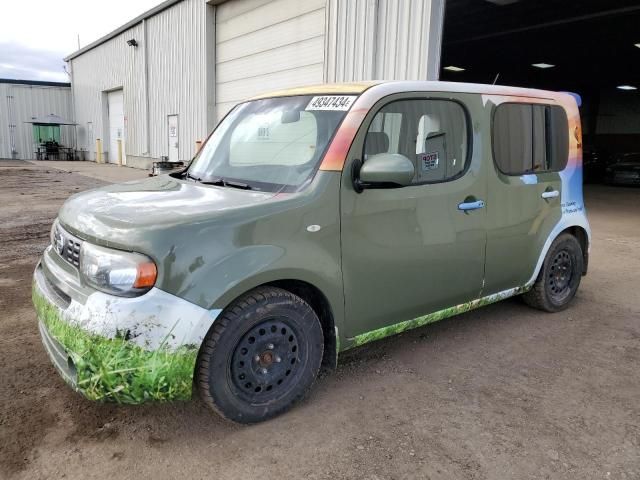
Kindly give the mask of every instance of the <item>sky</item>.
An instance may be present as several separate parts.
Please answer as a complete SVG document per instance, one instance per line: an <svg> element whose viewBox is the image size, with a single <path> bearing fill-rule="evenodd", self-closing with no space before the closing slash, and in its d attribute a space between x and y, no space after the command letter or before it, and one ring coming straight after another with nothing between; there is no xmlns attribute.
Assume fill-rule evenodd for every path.
<svg viewBox="0 0 640 480"><path fill-rule="evenodd" d="M65 63L63 58L78 49L78 36L81 47L85 46L160 3L163 0L110 0L106 1L88 0L0 0L0 78L58 81L69 82L69 77L64 71Z"/></svg>

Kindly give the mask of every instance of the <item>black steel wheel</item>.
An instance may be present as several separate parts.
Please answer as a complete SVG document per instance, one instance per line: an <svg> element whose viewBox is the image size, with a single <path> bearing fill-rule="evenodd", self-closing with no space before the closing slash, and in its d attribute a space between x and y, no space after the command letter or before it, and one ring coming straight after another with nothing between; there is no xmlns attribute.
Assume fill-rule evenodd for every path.
<svg viewBox="0 0 640 480"><path fill-rule="evenodd" d="M550 264L547 279L548 284L547 289L551 298L553 299L554 303L562 303L567 296L571 293L571 281L574 275L572 258L570 252L565 248L556 252Z"/></svg>
<svg viewBox="0 0 640 480"><path fill-rule="evenodd" d="M275 287L263 287L246 294L227 308L215 322L202 347L198 362L198 383L201 395L209 406L226 418L241 423L253 423L270 418L287 410L308 392L320 368L323 350L323 336L319 319L311 307L303 300L289 292Z"/></svg>
<svg viewBox="0 0 640 480"><path fill-rule="evenodd" d="M527 304L535 308L551 312L559 311L567 307L575 295L579 286L583 270L584 257L580 244L574 236L569 234L561 234L552 244L544 261L536 281L530 291L524 294L523 298Z"/></svg>
<svg viewBox="0 0 640 480"><path fill-rule="evenodd" d="M230 368L231 379L235 386L239 395L251 402L268 402L276 399L289 390L292 384L296 383L302 372L302 364L298 360L304 353L299 347L297 327L288 322L286 317L273 317L259 323L244 335L235 349L230 359L231 363Z"/></svg>

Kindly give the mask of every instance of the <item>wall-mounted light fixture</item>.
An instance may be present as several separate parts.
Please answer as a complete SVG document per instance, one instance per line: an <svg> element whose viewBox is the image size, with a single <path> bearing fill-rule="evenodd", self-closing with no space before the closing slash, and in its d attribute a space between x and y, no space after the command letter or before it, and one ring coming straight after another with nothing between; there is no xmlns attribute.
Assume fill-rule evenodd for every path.
<svg viewBox="0 0 640 480"><path fill-rule="evenodd" d="M487 2L492 3L499 6L503 6L512 4L517 2L520 0L486 0Z"/></svg>
<svg viewBox="0 0 640 480"><path fill-rule="evenodd" d="M542 69L546 69L556 67L554 66L556 65L543 62L539 63L535 63L531 66Z"/></svg>
<svg viewBox="0 0 640 480"><path fill-rule="evenodd" d="M133 47L137 47L138 46L138 42L134 39L127 40L126 44Z"/></svg>

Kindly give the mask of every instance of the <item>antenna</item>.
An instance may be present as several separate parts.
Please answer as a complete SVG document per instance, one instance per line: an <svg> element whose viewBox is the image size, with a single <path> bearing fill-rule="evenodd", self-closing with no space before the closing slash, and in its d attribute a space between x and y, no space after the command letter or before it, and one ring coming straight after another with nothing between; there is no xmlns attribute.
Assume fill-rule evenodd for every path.
<svg viewBox="0 0 640 480"><path fill-rule="evenodd" d="M500 72L498 72L492 83L492 85L495 85L500 75Z"/></svg>
<svg viewBox="0 0 640 480"><path fill-rule="evenodd" d="M80 37L78 32L77 37L77 45L79 51L81 47L80 44Z"/></svg>

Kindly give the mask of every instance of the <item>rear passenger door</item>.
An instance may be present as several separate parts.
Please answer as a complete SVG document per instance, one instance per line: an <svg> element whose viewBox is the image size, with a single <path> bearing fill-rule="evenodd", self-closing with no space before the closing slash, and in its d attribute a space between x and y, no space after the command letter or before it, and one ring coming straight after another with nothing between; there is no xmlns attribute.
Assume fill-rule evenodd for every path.
<svg viewBox="0 0 640 480"><path fill-rule="evenodd" d="M482 288L486 240L485 223L486 173L480 153L475 154L472 147L473 123L466 104L443 96L422 94L417 96L402 95L389 97L374 107L365 120L350 151L343 175L341 199L341 225L343 276L345 292L346 334L350 337L427 314L477 298ZM354 190L350 174L353 163L381 153L403 154L414 163L415 172L412 184L401 188L366 189L359 194ZM468 97L479 105L479 97Z"/></svg>
<svg viewBox="0 0 640 480"><path fill-rule="evenodd" d="M526 285L531 278L545 242L561 216L561 180L558 172L565 168L567 162L569 137L567 115L562 107L534 99L529 102L517 103L503 102L496 105L488 104L488 108L493 109L492 134L493 160L488 177L489 183L487 207L487 243L485 285L483 296Z"/></svg>

